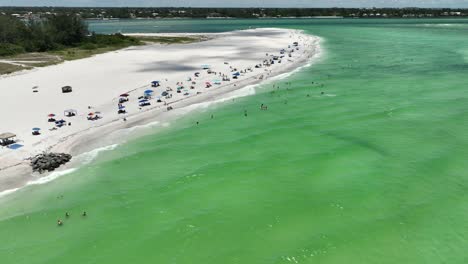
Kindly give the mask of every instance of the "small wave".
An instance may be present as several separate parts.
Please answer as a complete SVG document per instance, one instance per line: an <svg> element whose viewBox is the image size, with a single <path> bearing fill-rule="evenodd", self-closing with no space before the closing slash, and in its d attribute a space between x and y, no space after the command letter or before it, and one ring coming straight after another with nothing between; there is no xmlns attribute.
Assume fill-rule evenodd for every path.
<svg viewBox="0 0 468 264"><path fill-rule="evenodd" d="M132 126L132 127L126 129L126 131L131 132L138 129L142 129L152 127L160 124L160 122L158 121L154 121L156 122L151 122L147 124L141 125Z"/></svg>
<svg viewBox="0 0 468 264"><path fill-rule="evenodd" d="M99 148L94 149L88 152L83 153L77 156L76 159L77 159L83 164L88 164L94 160L98 155L101 152L106 151L113 150L118 147L118 144L113 144L111 145Z"/></svg>
<svg viewBox="0 0 468 264"><path fill-rule="evenodd" d="M0 193L0 197L2 197L10 194L18 190L19 190L19 188L15 188L13 189L5 190L1 192Z"/></svg>
<svg viewBox="0 0 468 264"><path fill-rule="evenodd" d="M466 27L468 26L467 24L453 23L452 24L446 23L430 24L430 23L428 24L419 24L420 26L427 27Z"/></svg>
<svg viewBox="0 0 468 264"><path fill-rule="evenodd" d="M64 175L72 173L78 169L76 168L71 168L66 170L58 171L54 172L44 177L38 178L37 180L29 181L26 185L26 186L33 185L38 185L47 183L56 179Z"/></svg>

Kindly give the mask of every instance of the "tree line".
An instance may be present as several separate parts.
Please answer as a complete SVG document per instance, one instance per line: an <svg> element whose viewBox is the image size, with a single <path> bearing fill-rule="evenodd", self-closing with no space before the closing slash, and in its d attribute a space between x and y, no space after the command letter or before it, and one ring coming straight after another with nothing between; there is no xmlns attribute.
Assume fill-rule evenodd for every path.
<svg viewBox="0 0 468 264"><path fill-rule="evenodd" d="M81 17L74 15L62 14L52 15L39 19L23 20L7 15L0 15L0 56L4 56L13 55L26 52L42 52L54 50L58 50L71 47L83 47L88 49L131 42L137 43L137 40L120 34L110 35L105 35L89 34L88 27Z"/></svg>

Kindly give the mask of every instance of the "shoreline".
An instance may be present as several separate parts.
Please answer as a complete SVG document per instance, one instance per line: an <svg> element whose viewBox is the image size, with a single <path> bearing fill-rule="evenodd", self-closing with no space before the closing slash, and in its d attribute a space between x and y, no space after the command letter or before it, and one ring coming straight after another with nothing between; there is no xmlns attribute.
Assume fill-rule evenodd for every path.
<svg viewBox="0 0 468 264"><path fill-rule="evenodd" d="M300 56L295 57L293 62L288 64L284 67L269 68L270 72L262 71L234 82L229 82L203 93L177 99L169 102L164 106L156 104L146 109L126 115L128 122L122 122L122 117L117 117L97 125L78 130L73 133L60 137L53 144L49 144L44 150L54 152L63 152L72 154L74 157L70 163L62 166L54 172L50 172L40 175L32 173L29 164L29 160L24 159L0 168L0 191L0 197L7 195L23 187L34 184L50 176L79 168L82 162L75 158L95 150L99 150L118 145L125 141L139 137L145 133L144 129L139 133L132 131L141 127L152 127L152 124L161 125L174 121L180 117L197 109L214 104L218 104L232 99L252 94L252 92L242 94L242 90L253 89L260 84L274 80L284 74L289 75L300 69L312 65L322 54L320 44L322 39L295 30L295 32L305 38L304 49ZM203 34L221 38L232 33ZM170 112L165 109L169 106L174 107ZM180 33L179 35L192 35L194 34ZM102 140L102 135L106 135L106 139ZM166 34L151 34L155 35L168 35Z"/></svg>

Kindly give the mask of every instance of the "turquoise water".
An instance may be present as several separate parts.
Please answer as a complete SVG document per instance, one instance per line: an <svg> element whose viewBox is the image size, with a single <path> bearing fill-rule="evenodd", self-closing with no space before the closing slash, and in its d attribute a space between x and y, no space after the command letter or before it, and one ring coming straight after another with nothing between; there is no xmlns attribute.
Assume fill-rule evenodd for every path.
<svg viewBox="0 0 468 264"><path fill-rule="evenodd" d="M468 97L466 93L468 66L468 24L463 20L186 20L163 21L109 22L90 24L98 32L166 32L171 31L214 32L260 26L296 28L324 38L325 55L320 62L276 83L279 89L266 84L257 88L257 94L192 114L165 128L156 128L154 133L102 154L93 162L48 184L29 187L2 199L0 206L0 263L347 263L466 263L468 259L468 179L466 175L468 152ZM57 218L65 219L64 227L56 227ZM261 103L268 104L268 112L257 109ZM67 220L63 215L66 211L72 214ZM79 216L82 211L87 211L88 217Z"/></svg>

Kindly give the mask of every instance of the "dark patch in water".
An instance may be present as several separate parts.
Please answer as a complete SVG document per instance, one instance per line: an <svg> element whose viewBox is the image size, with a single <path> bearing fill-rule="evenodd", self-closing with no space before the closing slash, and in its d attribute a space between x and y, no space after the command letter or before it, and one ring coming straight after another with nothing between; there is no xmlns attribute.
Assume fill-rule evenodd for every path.
<svg viewBox="0 0 468 264"><path fill-rule="evenodd" d="M363 139L345 135L340 134L335 132L327 131L326 132L322 132L323 135L325 135L344 141L348 142L354 145L358 145L359 146L373 151L376 152L381 155L385 156L389 155L387 154L389 153L382 148Z"/></svg>

